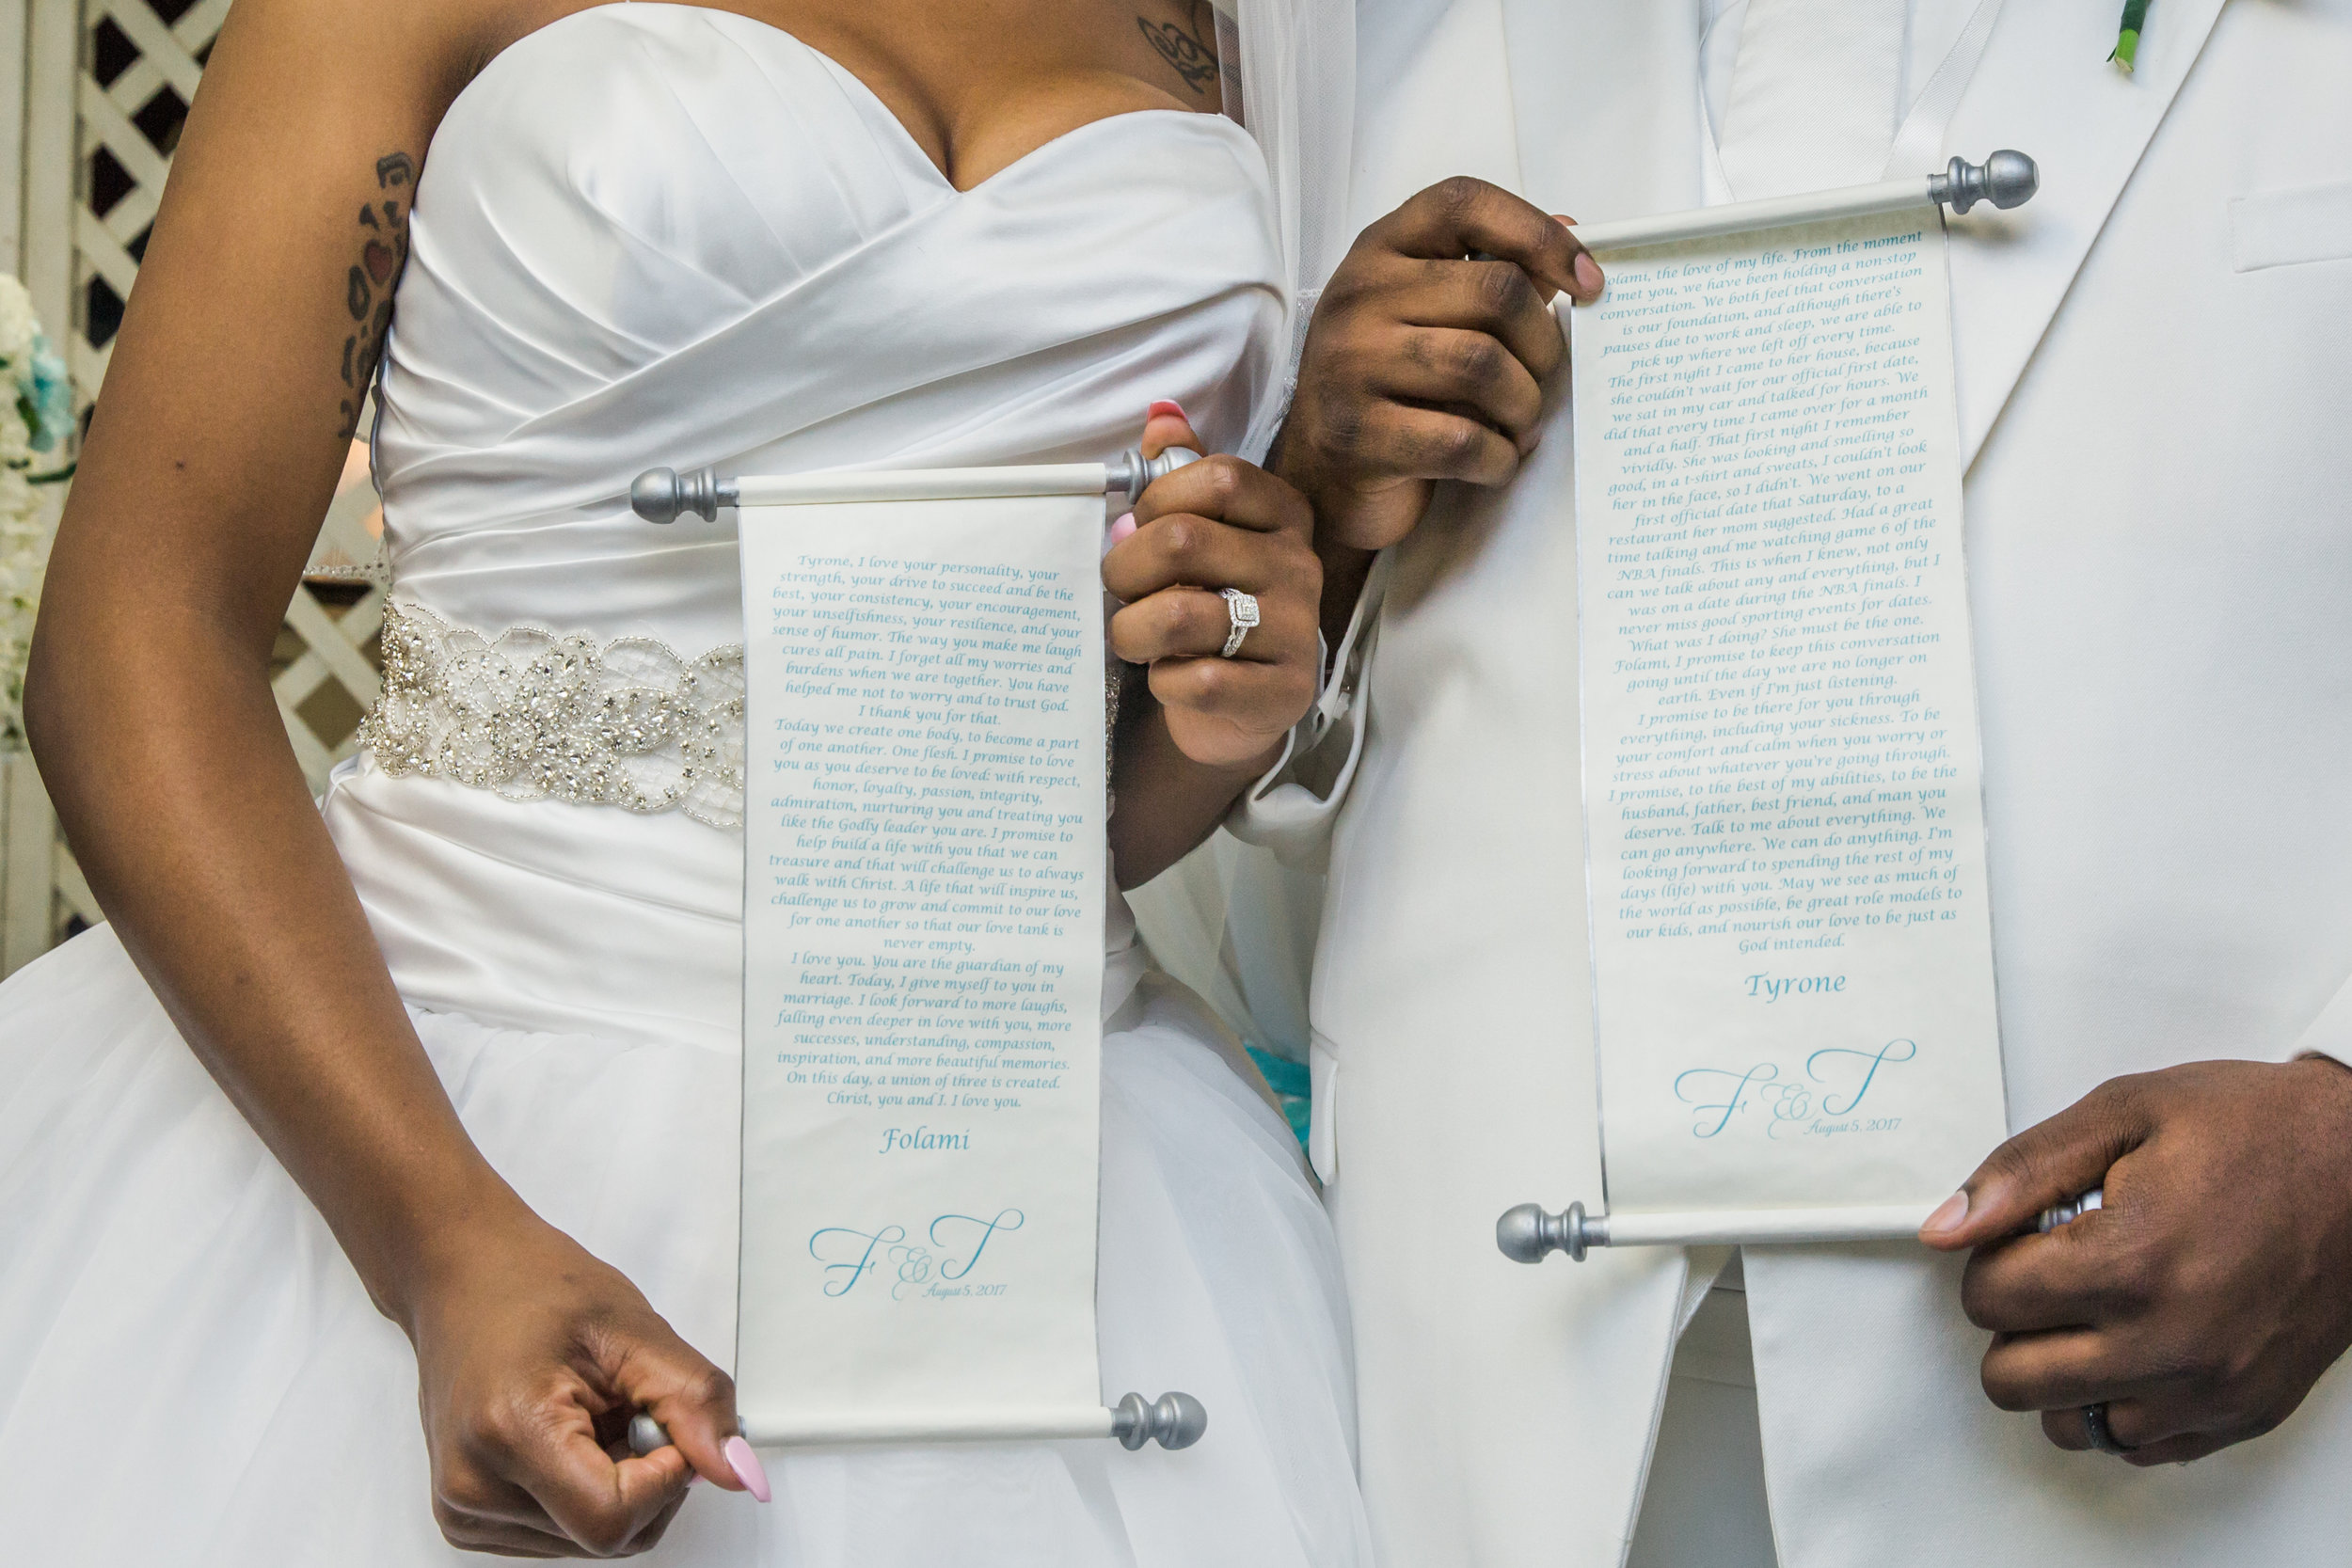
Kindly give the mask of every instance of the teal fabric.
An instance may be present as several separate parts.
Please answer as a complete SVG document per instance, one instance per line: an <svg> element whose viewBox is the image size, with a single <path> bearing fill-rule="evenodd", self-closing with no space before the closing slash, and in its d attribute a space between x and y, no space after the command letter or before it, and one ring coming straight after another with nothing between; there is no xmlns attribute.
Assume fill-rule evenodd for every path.
<svg viewBox="0 0 2352 1568"><path fill-rule="evenodd" d="M1279 1057L1252 1044L1246 1049L1273 1090L1288 1122L1302 1147L1308 1143L1311 1117L1311 1077L1306 1064Z"/></svg>

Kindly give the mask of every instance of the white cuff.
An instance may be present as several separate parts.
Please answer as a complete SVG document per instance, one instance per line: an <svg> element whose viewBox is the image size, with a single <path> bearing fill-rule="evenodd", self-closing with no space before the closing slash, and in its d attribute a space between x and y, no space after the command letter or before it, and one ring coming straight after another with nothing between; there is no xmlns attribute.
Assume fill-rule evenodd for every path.
<svg viewBox="0 0 2352 1568"><path fill-rule="evenodd" d="M2296 1041L2291 1055L2296 1057L2317 1054L2328 1057L2352 1068L2352 982L2347 982L2331 999L2328 1004Z"/></svg>
<svg viewBox="0 0 2352 1568"><path fill-rule="evenodd" d="M1328 1187L1339 1176L1337 1090L1338 1059L1319 1035L1311 1039L1309 1059L1311 1093L1310 1128L1307 1148L1309 1163L1320 1181Z"/></svg>
<svg viewBox="0 0 2352 1568"><path fill-rule="evenodd" d="M1275 764L1239 797L1226 817L1225 826L1236 838L1270 849L1284 864L1310 864L1322 852L1360 760L1366 733L1362 688L1377 636L1378 616L1390 574L1391 556L1385 551L1373 563L1331 667L1310 711L1291 732Z"/></svg>

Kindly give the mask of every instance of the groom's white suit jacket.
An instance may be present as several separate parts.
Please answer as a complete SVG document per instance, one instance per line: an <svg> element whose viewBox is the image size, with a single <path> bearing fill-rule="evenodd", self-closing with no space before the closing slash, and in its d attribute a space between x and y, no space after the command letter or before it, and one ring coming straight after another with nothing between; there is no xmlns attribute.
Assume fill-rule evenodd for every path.
<svg viewBox="0 0 2352 1568"><path fill-rule="evenodd" d="M2117 0L2011 0L1947 133L1946 153L2018 147L2041 160L2042 192L2016 214L1972 216L1950 247L2001 1014L2011 1126L2042 1119L2107 1077L2188 1060L2352 1045L2352 2L2156 0L2136 78L2102 63L2116 32ZM1680 1250L1636 1250L1524 1268L1495 1251L1493 1221L1510 1204L1598 1196L1579 786L1570 450L1554 440L1503 494L1448 493L1401 548L1357 712L1366 742L1338 811L1313 990L1316 1147L1350 1273L1360 1382L1363 1480L1389 1567L1614 1564L1632 1526L1690 1270ZM1770 1498L1788 1568L2039 1560L2076 1565L2339 1560L2352 1536L2352 1378L2339 1366L2281 1431L2189 1467L2147 1471L2049 1448L2033 1418L1994 1411L1977 1382L1985 1339L1958 1308L1959 1264L1905 1244L1754 1250L1745 1261ZM1438 177L1470 172L1590 221L1701 204L1694 0L1364 0L1355 212L1366 223Z"/></svg>

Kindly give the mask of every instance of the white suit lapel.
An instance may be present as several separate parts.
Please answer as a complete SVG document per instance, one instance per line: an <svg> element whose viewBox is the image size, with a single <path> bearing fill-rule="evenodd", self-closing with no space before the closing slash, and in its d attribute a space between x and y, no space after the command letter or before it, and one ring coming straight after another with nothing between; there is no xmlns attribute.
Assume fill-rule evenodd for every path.
<svg viewBox="0 0 2352 1568"><path fill-rule="evenodd" d="M1978 159L1999 147L2024 150L2041 165L2042 189L2026 206L2003 214L1984 206L1952 222L1956 239L1949 248L1963 459L1972 464L2209 33L2225 0L2167 0L2152 11L2135 75L2125 76L2104 58L2114 41L2116 9L2111 4L2026 2L2006 6L1981 63L1947 132L1945 151Z"/></svg>
<svg viewBox="0 0 2352 1568"><path fill-rule="evenodd" d="M2143 39L2136 75L2125 76L2106 61L2116 23L2109 5L2033 0L2008 6L1946 135L1945 152L1978 158L2001 146L2025 150L2042 164L2042 189L2029 205L2009 214L1982 207L1954 224L1967 238L1950 248L1963 461L1973 462L2140 156L2201 49L2225 0L2167 0ZM1531 201L1592 222L1698 206L1703 200L1696 91L1699 7L1689 0L1628 5L1622 0L1502 0L1523 191Z"/></svg>
<svg viewBox="0 0 2352 1568"><path fill-rule="evenodd" d="M1701 197L1697 95L1698 3L1687 0L1502 0L1524 197L1548 210L1593 222L1677 210L1699 204Z"/></svg>

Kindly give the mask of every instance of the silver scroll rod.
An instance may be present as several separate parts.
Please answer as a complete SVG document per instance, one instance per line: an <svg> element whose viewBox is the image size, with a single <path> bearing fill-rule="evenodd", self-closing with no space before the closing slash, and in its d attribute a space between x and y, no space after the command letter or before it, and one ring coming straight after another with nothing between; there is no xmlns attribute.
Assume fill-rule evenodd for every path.
<svg viewBox="0 0 2352 1568"><path fill-rule="evenodd" d="M1129 1392L1116 1405L1104 1411L1105 1428L1100 1434L1114 1438L1129 1450L1136 1450L1155 1440L1164 1449L1174 1450L1191 1447L1205 1434L1209 1416L1200 1401L1182 1392L1168 1392L1149 1402L1140 1393ZM672 1443L666 1429L650 1414L641 1410L630 1418L627 1435L631 1453L643 1458Z"/></svg>
<svg viewBox="0 0 2352 1568"><path fill-rule="evenodd" d="M1864 1208L1633 1214L1618 1217L1589 1213L1580 1201L1559 1213L1549 1213L1534 1203L1518 1205L1499 1217L1496 1227L1497 1248L1514 1261L1534 1265L1556 1250L1581 1263L1593 1248L1634 1245L1758 1244L1900 1240L1914 1236L1932 1212L1926 1204ZM2043 1234L2103 1208L2103 1189L2096 1188L2042 1212L2036 1227Z"/></svg>
<svg viewBox="0 0 2352 1568"><path fill-rule="evenodd" d="M646 523L670 524L688 512L714 521L721 508L741 505L741 482L736 476L722 476L713 468L704 467L682 474L670 467L652 467L638 475L629 489L630 509ZM1132 507L1149 484L1182 467L1200 461L1202 454L1186 447L1168 447L1157 457L1146 459L1133 448L1101 467L1104 495L1123 495Z"/></svg>
<svg viewBox="0 0 2352 1568"><path fill-rule="evenodd" d="M1993 152L1980 166L1954 156L1943 172L1901 177L1866 184L1721 204L1716 206L1597 224L1578 224L1571 230L1588 250L1602 256L1660 245L1790 226L1948 205L1955 214L1964 214L1981 202L2005 210L2026 203L2039 188L2038 167L2030 157L2012 149Z"/></svg>

